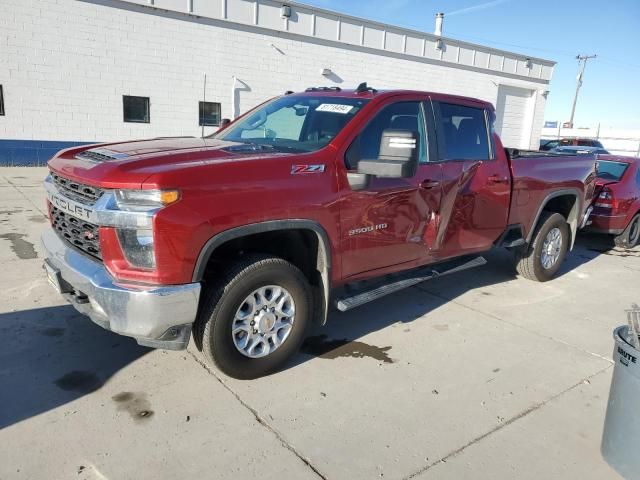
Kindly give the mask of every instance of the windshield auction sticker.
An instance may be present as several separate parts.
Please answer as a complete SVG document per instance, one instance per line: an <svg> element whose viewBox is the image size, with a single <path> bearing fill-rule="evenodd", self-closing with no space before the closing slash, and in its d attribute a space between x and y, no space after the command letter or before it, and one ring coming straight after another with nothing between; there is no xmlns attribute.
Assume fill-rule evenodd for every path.
<svg viewBox="0 0 640 480"><path fill-rule="evenodd" d="M353 105L335 104L320 104L316 109L316 111L328 112L335 113L344 114L348 114L353 109Z"/></svg>

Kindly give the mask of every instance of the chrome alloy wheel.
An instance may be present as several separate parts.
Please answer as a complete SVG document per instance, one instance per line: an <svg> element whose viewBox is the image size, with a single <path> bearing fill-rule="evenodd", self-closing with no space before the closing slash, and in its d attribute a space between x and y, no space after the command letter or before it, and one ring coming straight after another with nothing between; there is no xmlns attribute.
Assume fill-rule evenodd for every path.
<svg viewBox="0 0 640 480"><path fill-rule="evenodd" d="M292 295L284 288L274 285L269 285L257 289L245 298L235 315L232 327L232 335L235 346L243 355L252 358L264 357L274 352L285 342L291 332L295 317L295 305Z"/></svg>
<svg viewBox="0 0 640 480"><path fill-rule="evenodd" d="M559 228L553 228L548 233L543 244L541 254L541 261L543 268L548 269L552 268L557 262L560 256L562 245L562 235Z"/></svg>

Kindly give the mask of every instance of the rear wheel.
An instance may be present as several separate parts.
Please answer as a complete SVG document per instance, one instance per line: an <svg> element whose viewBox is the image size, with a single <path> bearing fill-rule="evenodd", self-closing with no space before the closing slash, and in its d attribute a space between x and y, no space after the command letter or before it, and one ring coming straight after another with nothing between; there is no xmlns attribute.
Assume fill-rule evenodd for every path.
<svg viewBox="0 0 640 480"><path fill-rule="evenodd" d="M635 215L623 233L615 237L614 239L616 246L626 248L632 248L640 243L640 213Z"/></svg>
<svg viewBox="0 0 640 480"><path fill-rule="evenodd" d="M543 212L536 227L531 244L517 252L517 261L516 268L519 274L528 279L543 282L552 279L559 269L566 256L570 237L569 228L565 218L557 213Z"/></svg>
<svg viewBox="0 0 640 480"><path fill-rule="evenodd" d="M273 372L280 368L300 347L310 322L311 289L306 278L298 268L283 259L257 255L248 257L229 267L219 280L208 287L195 329L196 341L208 360L229 376L240 379L253 379Z"/></svg>

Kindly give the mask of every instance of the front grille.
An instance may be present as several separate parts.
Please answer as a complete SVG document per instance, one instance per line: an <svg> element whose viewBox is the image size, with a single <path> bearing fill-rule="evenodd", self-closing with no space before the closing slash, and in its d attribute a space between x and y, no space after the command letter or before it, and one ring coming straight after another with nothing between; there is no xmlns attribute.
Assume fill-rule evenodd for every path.
<svg viewBox="0 0 640 480"><path fill-rule="evenodd" d="M99 228L98 226L75 217L51 205L51 220L52 226L56 231L59 236L73 246L97 259L102 260L102 258L99 241Z"/></svg>
<svg viewBox="0 0 640 480"><path fill-rule="evenodd" d="M101 197L104 192L101 188L91 186L70 180L55 173L51 172L51 176L53 179L55 185L61 193L73 200L88 205L92 205Z"/></svg>

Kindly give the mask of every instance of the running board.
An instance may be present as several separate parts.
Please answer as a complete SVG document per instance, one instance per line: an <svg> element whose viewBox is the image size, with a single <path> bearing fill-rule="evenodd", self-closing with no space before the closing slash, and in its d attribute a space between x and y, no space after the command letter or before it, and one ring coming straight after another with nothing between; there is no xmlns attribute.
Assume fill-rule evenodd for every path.
<svg viewBox="0 0 640 480"><path fill-rule="evenodd" d="M450 264L444 264L434 267L423 268L415 270L408 274L400 274L396 280L373 289L362 291L353 295L340 298L336 302L336 308L340 311L344 312L403 289L423 282L429 280L450 274L485 265L487 262L484 257L480 256L460 264L460 263L447 269Z"/></svg>

